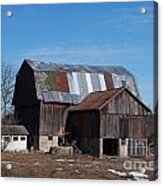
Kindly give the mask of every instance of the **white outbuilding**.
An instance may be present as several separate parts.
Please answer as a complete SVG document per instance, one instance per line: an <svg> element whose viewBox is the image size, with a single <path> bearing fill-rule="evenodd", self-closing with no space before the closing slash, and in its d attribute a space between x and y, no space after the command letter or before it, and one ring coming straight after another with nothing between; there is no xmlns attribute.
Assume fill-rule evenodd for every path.
<svg viewBox="0 0 163 186"><path fill-rule="evenodd" d="M17 151L15 152L23 151L27 151L27 138L29 134L27 130L24 126L20 125L4 125L2 126L1 127L1 150L4 151Z"/></svg>

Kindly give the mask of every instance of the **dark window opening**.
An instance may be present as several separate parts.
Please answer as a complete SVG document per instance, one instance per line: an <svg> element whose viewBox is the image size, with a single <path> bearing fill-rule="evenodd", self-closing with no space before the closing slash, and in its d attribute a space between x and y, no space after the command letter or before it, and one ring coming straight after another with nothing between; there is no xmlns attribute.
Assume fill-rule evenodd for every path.
<svg viewBox="0 0 163 186"><path fill-rule="evenodd" d="M103 154L105 154L111 156L117 156L119 151L119 146L118 139L103 139Z"/></svg>
<svg viewBox="0 0 163 186"><path fill-rule="evenodd" d="M63 146L64 144L64 138L62 137L58 137L58 144L59 146Z"/></svg>
<svg viewBox="0 0 163 186"><path fill-rule="evenodd" d="M25 137L21 137L21 141L25 141Z"/></svg>
<svg viewBox="0 0 163 186"><path fill-rule="evenodd" d="M18 141L18 137L13 137L13 141Z"/></svg>
<svg viewBox="0 0 163 186"><path fill-rule="evenodd" d="M9 140L10 142L10 137L6 136L5 138L4 136L4 141L8 142Z"/></svg>
<svg viewBox="0 0 163 186"><path fill-rule="evenodd" d="M53 137L54 136L48 136L48 140L51 141L52 141Z"/></svg>

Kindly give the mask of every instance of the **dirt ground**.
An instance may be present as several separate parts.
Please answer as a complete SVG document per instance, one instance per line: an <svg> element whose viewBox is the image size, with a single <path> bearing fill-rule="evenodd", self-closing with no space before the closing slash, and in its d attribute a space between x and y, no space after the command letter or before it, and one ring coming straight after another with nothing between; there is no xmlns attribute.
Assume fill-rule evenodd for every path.
<svg viewBox="0 0 163 186"><path fill-rule="evenodd" d="M66 156L60 155L47 154L39 152L17 153L1 152L1 173L2 177L22 177L53 178L76 179L93 179L118 180L127 179L126 177L120 176L112 173L108 169L113 169L117 171L125 171L124 166L124 161L127 159L119 158L115 158L104 157L103 159L95 158L91 156L78 154ZM149 175L149 180L154 180L154 175L152 171L147 171L148 177ZM130 159L130 161L135 161L135 159Z"/></svg>

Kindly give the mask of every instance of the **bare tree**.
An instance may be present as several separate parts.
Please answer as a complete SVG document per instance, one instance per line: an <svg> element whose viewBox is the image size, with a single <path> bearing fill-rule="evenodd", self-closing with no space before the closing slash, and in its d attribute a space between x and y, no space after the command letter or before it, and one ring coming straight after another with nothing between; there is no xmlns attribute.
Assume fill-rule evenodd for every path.
<svg viewBox="0 0 163 186"><path fill-rule="evenodd" d="M5 151L7 149L8 145L11 141L12 137L10 134L9 136L5 136L7 137L1 139L1 151Z"/></svg>
<svg viewBox="0 0 163 186"><path fill-rule="evenodd" d="M20 125L21 124L21 120L18 119L14 114L15 113L10 113L2 117L1 122L2 127L4 125Z"/></svg>
<svg viewBox="0 0 163 186"><path fill-rule="evenodd" d="M4 116L8 114L10 111L11 113L12 105L12 100L14 88L14 82L15 76L13 68L13 66L8 64L2 64L1 71L1 111Z"/></svg>

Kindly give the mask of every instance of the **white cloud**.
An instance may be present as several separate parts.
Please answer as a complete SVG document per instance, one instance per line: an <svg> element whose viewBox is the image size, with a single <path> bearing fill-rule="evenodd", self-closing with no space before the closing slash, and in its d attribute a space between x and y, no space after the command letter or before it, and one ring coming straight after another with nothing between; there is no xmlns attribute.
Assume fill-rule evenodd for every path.
<svg viewBox="0 0 163 186"><path fill-rule="evenodd" d="M61 59L72 58L70 59L76 58L81 59L94 58L94 59L98 57L101 58L111 58L118 55L118 56L127 55L135 55L139 52L140 53L141 52L141 48L133 47L129 47L127 43L124 43L120 45L122 46L115 47L114 45L93 45L89 47L65 47L58 46L46 48L42 48L36 49L29 51L24 51L22 55L21 56L25 58L35 58L40 59L44 58Z"/></svg>

